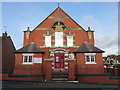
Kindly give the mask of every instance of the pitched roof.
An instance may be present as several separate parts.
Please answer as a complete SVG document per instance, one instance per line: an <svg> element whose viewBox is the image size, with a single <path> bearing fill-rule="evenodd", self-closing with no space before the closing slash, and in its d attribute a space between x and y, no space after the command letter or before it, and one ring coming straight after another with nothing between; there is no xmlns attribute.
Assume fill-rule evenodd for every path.
<svg viewBox="0 0 120 90"><path fill-rule="evenodd" d="M0 43L2 43L8 39L11 37L9 36L4 36L6 37L0 36Z"/></svg>
<svg viewBox="0 0 120 90"><path fill-rule="evenodd" d="M114 60L118 59L116 60L120 61L120 55L109 55L105 58L107 59L108 58L112 59L113 57Z"/></svg>
<svg viewBox="0 0 120 90"><path fill-rule="evenodd" d="M85 42L73 53L103 53L104 51L92 45L87 42Z"/></svg>
<svg viewBox="0 0 120 90"><path fill-rule="evenodd" d="M108 55L107 58L109 57L111 59L112 58L116 58L117 55Z"/></svg>
<svg viewBox="0 0 120 90"><path fill-rule="evenodd" d="M120 55L118 55L117 54L116 59L120 61Z"/></svg>
<svg viewBox="0 0 120 90"><path fill-rule="evenodd" d="M105 61L107 57L103 57L103 58Z"/></svg>
<svg viewBox="0 0 120 90"><path fill-rule="evenodd" d="M45 53L39 48L41 47L39 47L33 42L31 42L31 43L24 47L23 47L20 49L14 52L17 53Z"/></svg>
<svg viewBox="0 0 120 90"><path fill-rule="evenodd" d="M15 51L16 49L10 36L0 36L0 44L2 47L3 50L3 47L7 47L8 44L9 46L9 48L11 44L11 49L12 47ZM1 51L1 50L0 49L0 51Z"/></svg>
<svg viewBox="0 0 120 90"><path fill-rule="evenodd" d="M81 28L85 31L86 30L82 27L74 20L62 9L59 7L57 7L49 16L44 19L44 20L33 29L33 31L37 28L48 19L48 17L53 16L55 16L53 14L60 11L62 12L67 16L75 23L76 23L77 26Z"/></svg>

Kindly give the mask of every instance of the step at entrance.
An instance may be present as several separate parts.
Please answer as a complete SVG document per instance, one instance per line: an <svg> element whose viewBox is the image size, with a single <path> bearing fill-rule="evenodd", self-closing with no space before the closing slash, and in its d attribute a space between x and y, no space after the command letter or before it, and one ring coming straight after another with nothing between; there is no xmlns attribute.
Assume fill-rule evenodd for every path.
<svg viewBox="0 0 120 90"><path fill-rule="evenodd" d="M53 78L52 81L67 81L69 79L67 78Z"/></svg>
<svg viewBox="0 0 120 90"><path fill-rule="evenodd" d="M63 75L59 74L56 74L52 75L52 80L57 80L55 81L59 80L57 81L62 80L68 80L68 75L65 75L61 74Z"/></svg>
<svg viewBox="0 0 120 90"><path fill-rule="evenodd" d="M64 81L68 80L68 71L63 69L62 70L60 69L55 69L57 70L53 70L52 75L52 80L57 81Z"/></svg>
<svg viewBox="0 0 120 90"><path fill-rule="evenodd" d="M68 78L68 75L53 75L52 78Z"/></svg>

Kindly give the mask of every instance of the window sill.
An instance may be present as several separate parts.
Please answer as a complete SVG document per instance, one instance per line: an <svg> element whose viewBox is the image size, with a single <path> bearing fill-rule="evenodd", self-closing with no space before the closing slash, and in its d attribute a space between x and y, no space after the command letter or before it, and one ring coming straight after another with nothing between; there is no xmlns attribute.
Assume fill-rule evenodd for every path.
<svg viewBox="0 0 120 90"><path fill-rule="evenodd" d="M22 63L22 65L32 65L34 63Z"/></svg>
<svg viewBox="0 0 120 90"><path fill-rule="evenodd" d="M91 62L93 63L89 62L84 63L87 64L96 64L96 62Z"/></svg>

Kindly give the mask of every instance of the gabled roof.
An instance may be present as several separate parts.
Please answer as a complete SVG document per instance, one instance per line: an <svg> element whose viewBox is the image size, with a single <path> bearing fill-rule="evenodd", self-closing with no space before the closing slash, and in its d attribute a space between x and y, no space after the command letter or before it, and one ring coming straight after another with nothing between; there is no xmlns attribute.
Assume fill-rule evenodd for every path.
<svg viewBox="0 0 120 90"><path fill-rule="evenodd" d="M120 55L117 55L116 58L119 62L120 60Z"/></svg>
<svg viewBox="0 0 120 90"><path fill-rule="evenodd" d="M104 60L108 59L106 58L108 57L103 57Z"/></svg>
<svg viewBox="0 0 120 90"><path fill-rule="evenodd" d="M109 55L105 58L107 59L107 58L115 60L118 59L116 60L120 61L120 55Z"/></svg>
<svg viewBox="0 0 120 90"><path fill-rule="evenodd" d="M4 36L6 37L0 36L0 43L2 43L6 40L10 38L10 36Z"/></svg>
<svg viewBox="0 0 120 90"><path fill-rule="evenodd" d="M14 52L17 53L45 53L39 48L41 47L39 47L33 42L31 42L31 43L24 47L23 47L20 49Z"/></svg>
<svg viewBox="0 0 120 90"><path fill-rule="evenodd" d="M61 11L67 16L75 23L77 23L75 24L84 30L84 31L86 30L82 27L74 20L63 10L59 7L58 7L47 17L39 24L33 29L33 31L43 23L48 19L48 17L52 16L52 14L53 14L59 10Z"/></svg>
<svg viewBox="0 0 120 90"><path fill-rule="evenodd" d="M10 36L0 36L0 45L2 46L2 50L0 50L2 52L3 49L4 51L3 47L7 47L7 45L12 45L11 46L12 49L13 47L13 50L17 50L16 49ZM6 42L7 42L7 43L6 44ZM10 46L9 46L9 47L10 47Z"/></svg>
<svg viewBox="0 0 120 90"><path fill-rule="evenodd" d="M73 53L103 53L104 51L92 45L87 42L85 42Z"/></svg>

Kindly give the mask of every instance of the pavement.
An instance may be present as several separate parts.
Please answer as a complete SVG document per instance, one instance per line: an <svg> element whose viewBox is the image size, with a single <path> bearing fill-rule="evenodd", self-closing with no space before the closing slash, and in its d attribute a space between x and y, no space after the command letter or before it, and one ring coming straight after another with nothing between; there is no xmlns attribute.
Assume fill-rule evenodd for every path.
<svg viewBox="0 0 120 90"><path fill-rule="evenodd" d="M58 81L50 82L38 82L24 81L2 81L2 88L80 88L93 89L91 90L95 89L98 90L96 89L102 88L104 90L120 90L119 86L117 85L110 85L96 84L89 84L81 83L74 81L76 82L69 82L71 81L67 82L62 82Z"/></svg>

